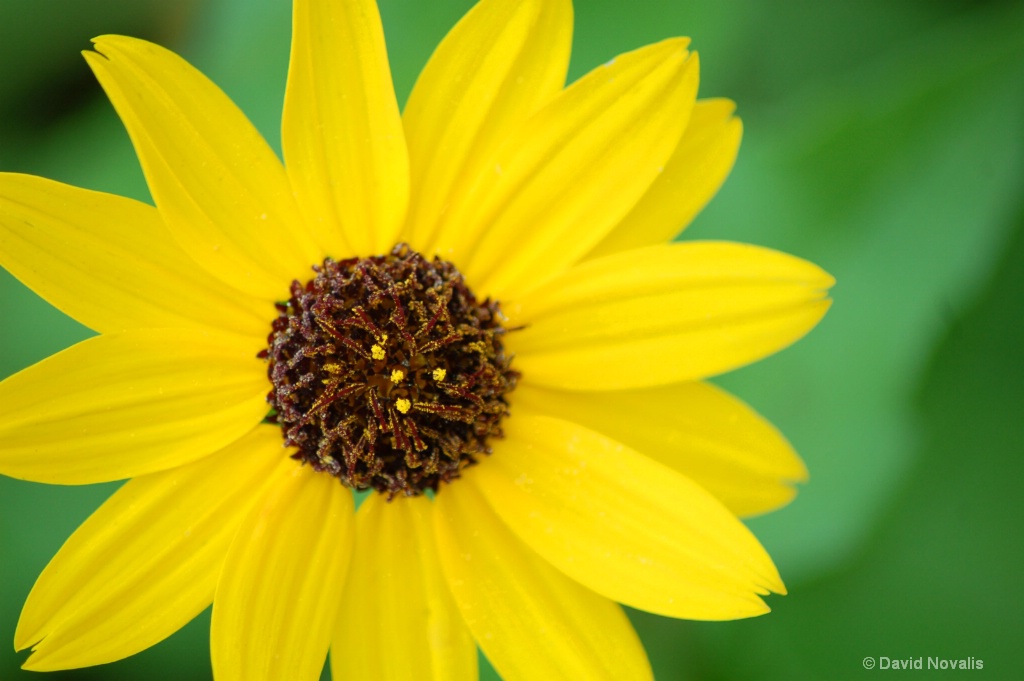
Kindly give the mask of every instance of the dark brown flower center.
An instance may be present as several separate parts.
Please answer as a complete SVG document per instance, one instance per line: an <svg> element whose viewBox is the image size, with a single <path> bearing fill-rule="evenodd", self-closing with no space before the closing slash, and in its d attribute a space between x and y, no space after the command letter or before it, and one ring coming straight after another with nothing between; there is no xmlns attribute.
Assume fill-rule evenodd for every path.
<svg viewBox="0 0 1024 681"><path fill-rule="evenodd" d="M279 313L262 356L268 360L268 375L273 387L267 398L273 408L271 419L282 427L286 444L297 448L296 458L336 477L352 489L417 495L458 477L461 469L490 451L489 439L502 436L500 425L509 408L505 397L519 379L503 350L499 303L475 298L452 263L436 258L430 262L402 243L387 255L336 261L328 259L313 268L317 276L304 284L294 280L289 301L277 305Z"/></svg>

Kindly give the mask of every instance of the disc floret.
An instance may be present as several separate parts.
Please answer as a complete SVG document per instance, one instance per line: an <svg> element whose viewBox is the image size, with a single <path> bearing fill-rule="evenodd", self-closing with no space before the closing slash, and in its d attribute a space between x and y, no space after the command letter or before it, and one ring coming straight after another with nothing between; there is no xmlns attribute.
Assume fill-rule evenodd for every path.
<svg viewBox="0 0 1024 681"><path fill-rule="evenodd" d="M458 477L460 470L490 452L489 439L502 436L500 423L508 413L507 395L519 379L503 349L500 306L496 301L476 299L453 264L436 257L430 262L405 244L399 244L387 255L336 261L328 259L313 268L317 275L306 283L292 282L290 299L280 304L264 354L273 387L268 396L274 421L282 427L285 443L298 449L294 456L352 488L415 496Z"/></svg>

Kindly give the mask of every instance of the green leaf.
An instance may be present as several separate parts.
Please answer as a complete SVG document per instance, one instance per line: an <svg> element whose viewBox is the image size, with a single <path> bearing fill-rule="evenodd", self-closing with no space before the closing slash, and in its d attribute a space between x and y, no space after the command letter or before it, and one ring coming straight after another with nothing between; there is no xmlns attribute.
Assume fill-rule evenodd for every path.
<svg viewBox="0 0 1024 681"><path fill-rule="evenodd" d="M788 435L807 461L811 479L790 508L752 522L790 583L845 563L869 534L890 497L908 473L920 435L911 396L932 349L962 305L976 293L1008 235L1008 221L1023 181L1024 62L1016 45L1024 25L1020 11L1007 10L967 24L957 19L930 31L906 49L837 79L830 88L786 103L772 122L747 121L746 145L734 176L696 228L685 237L727 237L768 245L811 259L835 275L834 306L818 329L792 349L720 380L758 407Z"/></svg>

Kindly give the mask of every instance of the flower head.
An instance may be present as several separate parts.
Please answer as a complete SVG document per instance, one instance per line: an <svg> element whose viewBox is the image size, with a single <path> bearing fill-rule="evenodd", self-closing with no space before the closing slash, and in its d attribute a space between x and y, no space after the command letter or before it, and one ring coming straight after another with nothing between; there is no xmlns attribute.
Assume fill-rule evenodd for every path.
<svg viewBox="0 0 1024 681"><path fill-rule="evenodd" d="M736 516L766 512L789 501L804 466L777 432L741 402L700 380L748 363L795 342L824 315L831 278L812 264L766 249L721 242L668 243L716 191L731 166L741 131L727 100L696 101L698 61L683 39L669 40L624 54L565 87L572 19L569 0L482 0L438 46L401 114L392 89L380 20L373 0L296 0L283 127L283 165L225 94L177 56L146 41L104 35L85 56L129 130L156 206L21 175L0 175L0 263L37 293L99 334L0 382L0 473L48 483L77 484L132 478L73 534L36 582L19 621L15 645L34 648L25 667L46 670L99 664L131 655L161 640L213 603L211 647L217 679L316 679L329 648L335 677L475 679L477 644L506 679L650 677L642 647L617 602L670 617L725 620L767 612L762 596L785 589L768 555ZM370 491L356 513L353 491Z"/></svg>

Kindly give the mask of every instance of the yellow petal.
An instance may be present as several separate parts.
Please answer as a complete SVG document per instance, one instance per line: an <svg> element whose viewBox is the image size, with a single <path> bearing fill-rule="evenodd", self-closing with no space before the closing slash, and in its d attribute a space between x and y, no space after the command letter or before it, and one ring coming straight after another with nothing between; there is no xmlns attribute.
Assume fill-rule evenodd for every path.
<svg viewBox="0 0 1024 681"><path fill-rule="evenodd" d="M611 390L664 385L718 374L758 360L791 344L808 332L822 318L830 303L825 292L835 281L818 267L798 258L755 246L717 242L685 242L632 250L584 262L517 302L503 306L512 327L525 323L528 328L508 335L507 346L517 355L516 366L530 382L551 387L584 390Z"/></svg>
<svg viewBox="0 0 1024 681"><path fill-rule="evenodd" d="M797 493L790 483L807 480L807 472L802 462L782 435L768 422L744 403L713 385L697 382L630 391L572 392L538 388L523 381L512 395L515 411L520 408L574 422L598 432L662 463L687 476L710 492L734 513L743 516L765 513L789 502Z"/></svg>
<svg viewBox="0 0 1024 681"><path fill-rule="evenodd" d="M356 517L354 560L349 570L339 621L331 649L332 678L426 681L476 681L478 675L476 645L453 602L439 564L432 523L432 503L425 497L397 497L389 502L380 494L371 494L361 505Z"/></svg>
<svg viewBox="0 0 1024 681"><path fill-rule="evenodd" d="M211 626L211 651L214 674L218 681L277 681L283 679L298 681L319 679L325 661L345 579L351 549L353 502L351 493L330 476L295 463L273 477L269 492L242 524L230 548L216 591Z"/></svg>
<svg viewBox="0 0 1024 681"><path fill-rule="evenodd" d="M408 160L401 120L393 88L380 18L374 0L297 0L293 5L293 35L282 132L284 154L293 189L319 242L336 258L346 255L341 249L346 244L349 253L363 256L386 253L394 246L405 214L409 184Z"/></svg>
<svg viewBox="0 0 1024 681"><path fill-rule="evenodd" d="M578 679L618 681L652 679L652 675L643 648L621 608L566 577L524 546L502 523L469 480L461 480L440 490L436 502L436 531L441 562L455 600L482 650L505 681L552 679Z"/></svg>
<svg viewBox="0 0 1024 681"><path fill-rule="evenodd" d="M230 446L198 462L131 480L115 493L70 537L37 580L21 614L14 642L18 650L39 642L24 668L36 671L76 668L106 663L132 655L159 642L187 623L212 602L217 579L230 543L241 520L260 495L267 478L276 467L291 464L283 448L279 428L262 425Z"/></svg>
<svg viewBox="0 0 1024 681"><path fill-rule="evenodd" d="M287 177L277 157L247 119L216 86L178 56L154 44L121 36L103 36L94 40L97 52L83 53L120 116L131 137L157 207L180 246L203 267L233 287L271 301L285 297L292 279L310 278L310 267L323 258L300 218Z"/></svg>
<svg viewBox="0 0 1024 681"><path fill-rule="evenodd" d="M438 251L459 263L474 289L502 299L535 286L579 260L628 212L655 179L682 135L696 92L698 80L697 59L685 50L686 40L673 39L623 55L576 81L507 140L501 149L459 194L446 217L451 242L439 242Z"/></svg>
<svg viewBox="0 0 1024 681"><path fill-rule="evenodd" d="M51 304L92 329L104 333L130 329L190 326L227 330L265 339L275 312L269 303L242 294L203 271L176 245L155 208L123 197L84 190L36 177L0 173L0 264Z"/></svg>
<svg viewBox="0 0 1024 681"><path fill-rule="evenodd" d="M0 382L0 473L17 478L57 484L84 484L121 479L183 465L224 447L252 429L268 411L265 396L269 386L263 363L257 360L249 341L238 337L183 330L143 330L94 337L50 357Z"/></svg>
<svg viewBox="0 0 1024 681"><path fill-rule="evenodd" d="M493 508L521 540L569 576L602 595L635 608L667 616L703 620L733 619L761 614L769 610L758 595L785 590L771 560L752 534L716 499L686 477L606 437L575 424L517 409L506 428L506 439L493 442L494 454L467 474L467 480L477 484Z"/></svg>
<svg viewBox="0 0 1024 681"><path fill-rule="evenodd" d="M684 135L661 173L630 213L588 254L588 258L640 247L668 242L680 233L715 195L733 167L742 137L741 120L732 116L736 105L726 98L696 101Z"/></svg>
<svg viewBox="0 0 1024 681"><path fill-rule="evenodd" d="M494 154L496 146L527 120L533 113L562 90L568 66L572 31L572 8L570 0L484 0L475 5L442 41L419 77L406 106L403 117L409 149L412 182L407 237L418 249L431 250L436 228L458 186L480 172L485 162ZM464 238L465 232L442 237L442 241ZM467 225L447 223L449 228L466 229Z"/></svg>

